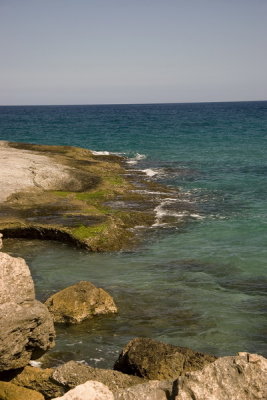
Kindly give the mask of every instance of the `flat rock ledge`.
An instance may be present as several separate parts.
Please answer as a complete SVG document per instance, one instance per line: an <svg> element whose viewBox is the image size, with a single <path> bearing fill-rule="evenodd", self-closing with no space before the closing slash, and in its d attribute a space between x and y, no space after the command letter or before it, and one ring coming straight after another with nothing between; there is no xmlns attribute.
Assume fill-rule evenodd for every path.
<svg viewBox="0 0 267 400"><path fill-rule="evenodd" d="M98 288L91 283L86 281L82 281L60 291L48 298L45 303L53 317L55 323L61 323L75 324L98 315L101 315L117 313L117 308L112 297L102 288Z"/></svg>
<svg viewBox="0 0 267 400"><path fill-rule="evenodd" d="M35 299L35 293L33 283L28 266L23 259L12 257L0 251L0 324L1 328L0 343L0 372L2 371L24 367L31 359L39 357L47 350L54 345L55 332L52 318L46 306Z"/></svg>

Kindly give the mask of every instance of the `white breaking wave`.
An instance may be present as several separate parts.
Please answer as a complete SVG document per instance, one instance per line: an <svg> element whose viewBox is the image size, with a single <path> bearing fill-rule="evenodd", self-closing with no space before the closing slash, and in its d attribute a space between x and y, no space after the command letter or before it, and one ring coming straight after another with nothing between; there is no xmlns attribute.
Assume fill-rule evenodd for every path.
<svg viewBox="0 0 267 400"><path fill-rule="evenodd" d="M92 151L91 149L92 154L95 155L110 155L110 152L106 151Z"/></svg>
<svg viewBox="0 0 267 400"><path fill-rule="evenodd" d="M169 216L179 218L189 218L187 217L198 219L203 219L204 217L199 214L195 213L191 213L187 210L183 211L179 211L179 212L167 209L165 208L169 205L170 205L178 200L174 198L165 198L154 210L155 214L155 223L151 226L156 227L167 225L170 225L162 222L162 219L167 216Z"/></svg>
<svg viewBox="0 0 267 400"><path fill-rule="evenodd" d="M40 368L42 364L42 362L31 360L29 361L29 365L33 366L31 367L36 367Z"/></svg>
<svg viewBox="0 0 267 400"><path fill-rule="evenodd" d="M158 171L154 170L150 168L142 170L146 175L150 177L154 176L158 174Z"/></svg>
<svg viewBox="0 0 267 400"><path fill-rule="evenodd" d="M134 165L138 163L138 161L145 159L146 159L146 155L144 154L136 153L136 155L134 157L130 158L126 161L128 163L126 164Z"/></svg>

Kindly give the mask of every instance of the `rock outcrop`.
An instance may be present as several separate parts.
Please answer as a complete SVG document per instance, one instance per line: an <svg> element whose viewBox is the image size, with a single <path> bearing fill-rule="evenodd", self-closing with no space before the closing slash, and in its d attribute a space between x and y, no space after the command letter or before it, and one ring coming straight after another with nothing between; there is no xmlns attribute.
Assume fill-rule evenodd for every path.
<svg viewBox="0 0 267 400"><path fill-rule="evenodd" d="M35 299L34 285L28 267L23 259L11 257L7 254L0 252L0 324L1 328L0 345L0 371L25 367L31 358L39 357L44 352L53 346L55 334L52 318L46 306Z"/></svg>
<svg viewBox="0 0 267 400"><path fill-rule="evenodd" d="M52 400L114 400L114 397L112 393L106 386L99 382L95 381L89 381L85 383L76 387L65 394L64 396L63 396Z"/></svg>
<svg viewBox="0 0 267 400"><path fill-rule="evenodd" d="M8 382L0 382L0 399L3 400L44 400L44 398L42 394L32 390L20 387Z"/></svg>
<svg viewBox="0 0 267 400"><path fill-rule="evenodd" d="M64 289L50 297L45 303L53 317L55 323L69 323L73 324L81 322L86 319L92 318L93 316L113 313L117 313L117 308L112 297L103 289L95 287L92 283L86 281L82 281Z"/></svg>
<svg viewBox="0 0 267 400"><path fill-rule="evenodd" d="M128 343L122 351L114 366L114 369L126 373L146 378L152 380L168 380L176 378L183 373L201 369L206 365L216 360L216 357L205 353L197 352L187 348L170 345L146 338L135 338Z"/></svg>
<svg viewBox="0 0 267 400"><path fill-rule="evenodd" d="M177 381L178 386L177 395L174 400L260 400L267 399L267 359L259 355L244 353L238 353L242 355L231 357L222 357L213 363L206 366L200 371L188 373Z"/></svg>
<svg viewBox="0 0 267 400"><path fill-rule="evenodd" d="M116 371L96 368L73 361L70 361L56 368L52 376L53 380L64 387L66 391L79 385L84 383L89 380L97 381L102 383L107 386L110 390L114 391L138 384L144 382L144 380L138 377L132 376Z"/></svg>

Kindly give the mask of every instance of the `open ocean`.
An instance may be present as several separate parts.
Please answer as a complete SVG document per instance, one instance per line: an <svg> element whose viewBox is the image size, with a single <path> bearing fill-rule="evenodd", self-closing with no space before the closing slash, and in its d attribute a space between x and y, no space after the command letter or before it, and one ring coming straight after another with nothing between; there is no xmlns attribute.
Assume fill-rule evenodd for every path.
<svg viewBox="0 0 267 400"><path fill-rule="evenodd" d="M81 280L88 280L108 290L113 296L120 310L117 316L99 318L71 327L60 326L57 330L57 346L52 350L46 365L56 365L69 359L84 360L96 367L111 367L123 346L133 337L144 336L170 343L212 353L218 356L234 354L239 351L255 352L267 356L267 300L266 295L267 274L267 102L235 102L223 103L74 106L0 106L0 140L78 146L98 151L116 152L129 157L129 168L146 170L146 178L179 188L189 206L186 213L175 212L175 198L157 208L156 224L136 251L107 254L92 254L58 243L34 241L8 240L3 250L26 259L32 271L38 299L44 300L53 292ZM170 214L182 222L176 227L161 223L162 216Z"/></svg>

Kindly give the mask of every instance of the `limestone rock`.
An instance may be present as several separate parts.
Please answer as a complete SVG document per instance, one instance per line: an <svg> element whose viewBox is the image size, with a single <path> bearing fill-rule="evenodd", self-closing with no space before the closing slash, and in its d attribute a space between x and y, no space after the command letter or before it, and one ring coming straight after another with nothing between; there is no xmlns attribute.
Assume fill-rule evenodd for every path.
<svg viewBox="0 0 267 400"><path fill-rule="evenodd" d="M267 359L259 355L246 353L240 356L222 357L213 363L208 365L202 370L188 373L183 377L178 380L178 394L174 400L260 400L267 399Z"/></svg>
<svg viewBox="0 0 267 400"><path fill-rule="evenodd" d="M139 384L125 389L121 389L115 392L114 393L114 399L117 400L168 400L171 398L173 385L172 382L166 381L161 381L153 380L143 384Z"/></svg>
<svg viewBox="0 0 267 400"><path fill-rule="evenodd" d="M30 389L35 390L43 394L45 398L52 398L58 396L62 396L65 392L63 386L57 383L52 379L52 375L54 370L50 368L44 369L38 368L36 367L26 366L16 377L12 379L11 383L12 383L18 386L24 387Z"/></svg>
<svg viewBox="0 0 267 400"><path fill-rule="evenodd" d="M101 288L96 288L91 282L82 281L81 282L66 288L50 297L45 303L53 317L55 322L62 323L70 323L74 324L97 315L113 313L117 313L117 308L111 296L106 291Z"/></svg>
<svg viewBox="0 0 267 400"><path fill-rule="evenodd" d="M24 367L28 363L30 359L39 356L54 345L54 339L55 333L52 318L48 311L47 307L35 299L34 286L29 269L24 260L20 258L14 258L4 253L0 253L0 324L1 328L0 343L0 371Z"/></svg>
<svg viewBox="0 0 267 400"><path fill-rule="evenodd" d="M127 374L130 374L146 378L152 380L168 380L175 378L188 371L192 371L201 369L206 365L216 360L216 357L205 353L197 352L187 348L170 345L146 338L135 338L126 345L115 364L113 368Z"/></svg>
<svg viewBox="0 0 267 400"><path fill-rule="evenodd" d="M85 383L76 387L65 394L64 396L53 399L54 400L114 400L114 397L112 393L106 386L99 382L93 381L89 381Z"/></svg>
<svg viewBox="0 0 267 400"><path fill-rule="evenodd" d="M117 371L96 368L73 361L69 361L56 369L52 376L54 381L62 385L67 389L73 388L78 385L84 383L89 380L92 380L100 382L107 386L112 391L138 384L144 382L144 380L138 377L131 376Z"/></svg>
<svg viewBox="0 0 267 400"><path fill-rule="evenodd" d="M44 398L42 394L37 392L33 390L27 389L20 387L8 382L0 382L0 399L3 400L44 400Z"/></svg>

